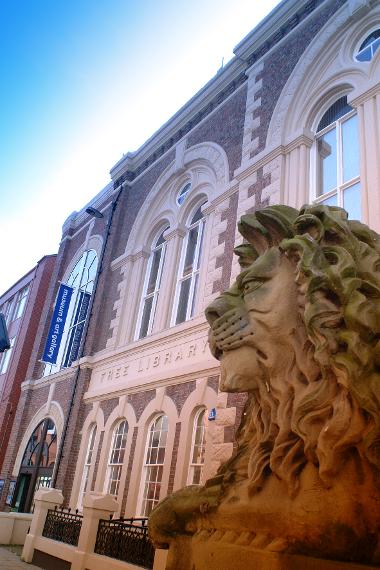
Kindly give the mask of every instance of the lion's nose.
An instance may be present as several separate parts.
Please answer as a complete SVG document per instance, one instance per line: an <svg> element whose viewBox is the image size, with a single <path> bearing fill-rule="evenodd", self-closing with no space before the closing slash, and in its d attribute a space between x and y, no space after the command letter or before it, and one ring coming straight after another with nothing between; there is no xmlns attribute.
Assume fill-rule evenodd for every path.
<svg viewBox="0 0 380 570"><path fill-rule="evenodd" d="M214 321L223 315L229 308L228 304L226 302L222 297L218 297L206 308L205 312L206 318L211 327Z"/></svg>

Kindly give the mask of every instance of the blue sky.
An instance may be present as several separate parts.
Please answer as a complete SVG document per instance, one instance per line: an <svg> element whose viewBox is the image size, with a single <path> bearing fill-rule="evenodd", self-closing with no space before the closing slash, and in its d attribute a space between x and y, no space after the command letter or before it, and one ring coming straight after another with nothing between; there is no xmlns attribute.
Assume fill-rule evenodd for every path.
<svg viewBox="0 0 380 570"><path fill-rule="evenodd" d="M135 150L166 121L216 73L224 59L225 64L231 57L234 47L279 1L267 0L260 3L255 0L195 0L191 2L141 0L133 2L125 0L12 0L0 2L0 71L2 79L0 94L0 223L1 253L0 294L31 268L43 255L57 251L63 222L72 211L78 210L109 182L109 170L126 152Z"/></svg>

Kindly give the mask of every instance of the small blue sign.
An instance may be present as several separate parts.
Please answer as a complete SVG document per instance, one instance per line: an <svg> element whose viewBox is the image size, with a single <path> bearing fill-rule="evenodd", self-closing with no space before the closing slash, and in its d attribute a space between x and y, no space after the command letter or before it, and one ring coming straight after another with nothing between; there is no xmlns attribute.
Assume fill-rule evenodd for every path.
<svg viewBox="0 0 380 570"><path fill-rule="evenodd" d="M211 408L213 409L210 409L208 417L209 422L210 421L212 421L216 419L216 408Z"/></svg>
<svg viewBox="0 0 380 570"><path fill-rule="evenodd" d="M55 306L43 355L41 360L50 364L56 364L60 346L69 308L73 290L73 288L64 284L60 284Z"/></svg>

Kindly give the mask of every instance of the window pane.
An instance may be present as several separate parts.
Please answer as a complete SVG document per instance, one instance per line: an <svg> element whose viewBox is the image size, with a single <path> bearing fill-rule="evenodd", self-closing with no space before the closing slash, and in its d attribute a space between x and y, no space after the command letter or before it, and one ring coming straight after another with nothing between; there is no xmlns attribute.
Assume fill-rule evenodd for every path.
<svg viewBox="0 0 380 570"><path fill-rule="evenodd" d="M192 303L191 312L190 316L193 317L195 313L195 306L196 296L199 278L199 274L196 274L194 277L195 282L194 283L194 288L192 298Z"/></svg>
<svg viewBox="0 0 380 570"><path fill-rule="evenodd" d="M335 194L326 199L321 201L320 203L324 205L333 206L337 206L337 195Z"/></svg>
<svg viewBox="0 0 380 570"><path fill-rule="evenodd" d="M358 132L358 122L357 115L355 115L342 123L342 136L343 158L343 182L346 182L358 176L359 176L359 155Z"/></svg>
<svg viewBox="0 0 380 570"><path fill-rule="evenodd" d="M155 291L161 256L162 252L162 248L154 252L152 262L148 285L146 293L147 295Z"/></svg>
<svg viewBox="0 0 380 570"><path fill-rule="evenodd" d="M192 271L193 267L195 251L197 243L199 230L199 226L191 229L188 235L188 239L186 253L184 266L183 275L186 275Z"/></svg>
<svg viewBox="0 0 380 570"><path fill-rule="evenodd" d="M191 280L191 276L189 278L181 282L180 289L179 299L177 312L176 323L177 324L184 322L186 319L187 308L189 299L189 293Z"/></svg>
<svg viewBox="0 0 380 570"><path fill-rule="evenodd" d="M360 184L358 183L346 189L345 190L343 196L345 210L347 211L350 219L361 220L361 205Z"/></svg>
<svg viewBox="0 0 380 570"><path fill-rule="evenodd" d="M201 209L203 205L204 204L201 204L195 213L192 219L191 220L190 225L191 225L203 218L203 215Z"/></svg>
<svg viewBox="0 0 380 570"><path fill-rule="evenodd" d="M334 128L321 137L318 141L318 152L320 169L319 196L337 187L337 160L336 137L336 129Z"/></svg>
<svg viewBox="0 0 380 570"><path fill-rule="evenodd" d="M154 296L147 298L144 303L143 313L140 330L139 337L139 338L143 338L147 335L149 323L152 307Z"/></svg>

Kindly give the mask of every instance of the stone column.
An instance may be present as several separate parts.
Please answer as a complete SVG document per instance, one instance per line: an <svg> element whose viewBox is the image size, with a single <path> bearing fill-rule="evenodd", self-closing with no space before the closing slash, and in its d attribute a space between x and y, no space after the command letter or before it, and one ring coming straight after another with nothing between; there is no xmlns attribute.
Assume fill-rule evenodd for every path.
<svg viewBox="0 0 380 570"><path fill-rule="evenodd" d="M360 181L362 201L362 216L363 222L367 224L376 231L380 233L380 202L379 198L380 176L380 147L379 142L380 130L379 126L380 108L380 94L377 92L378 87L348 102L357 109L359 126L360 156Z"/></svg>
<svg viewBox="0 0 380 570"><path fill-rule="evenodd" d="M36 538L42 535L43 530L48 510L53 508L57 505L62 505L64 499L61 491L53 488L41 488L36 493L34 498L35 506L33 517L29 532L27 535L21 557L24 561L29 563L32 562Z"/></svg>
<svg viewBox="0 0 380 570"><path fill-rule="evenodd" d="M86 555L94 552L99 522L100 519L104 519L109 520L110 516L117 510L118 504L112 495L106 494L89 493L84 496L83 503L83 520L77 548L75 552L71 567L71 570L81 570L86 567L84 564Z"/></svg>

